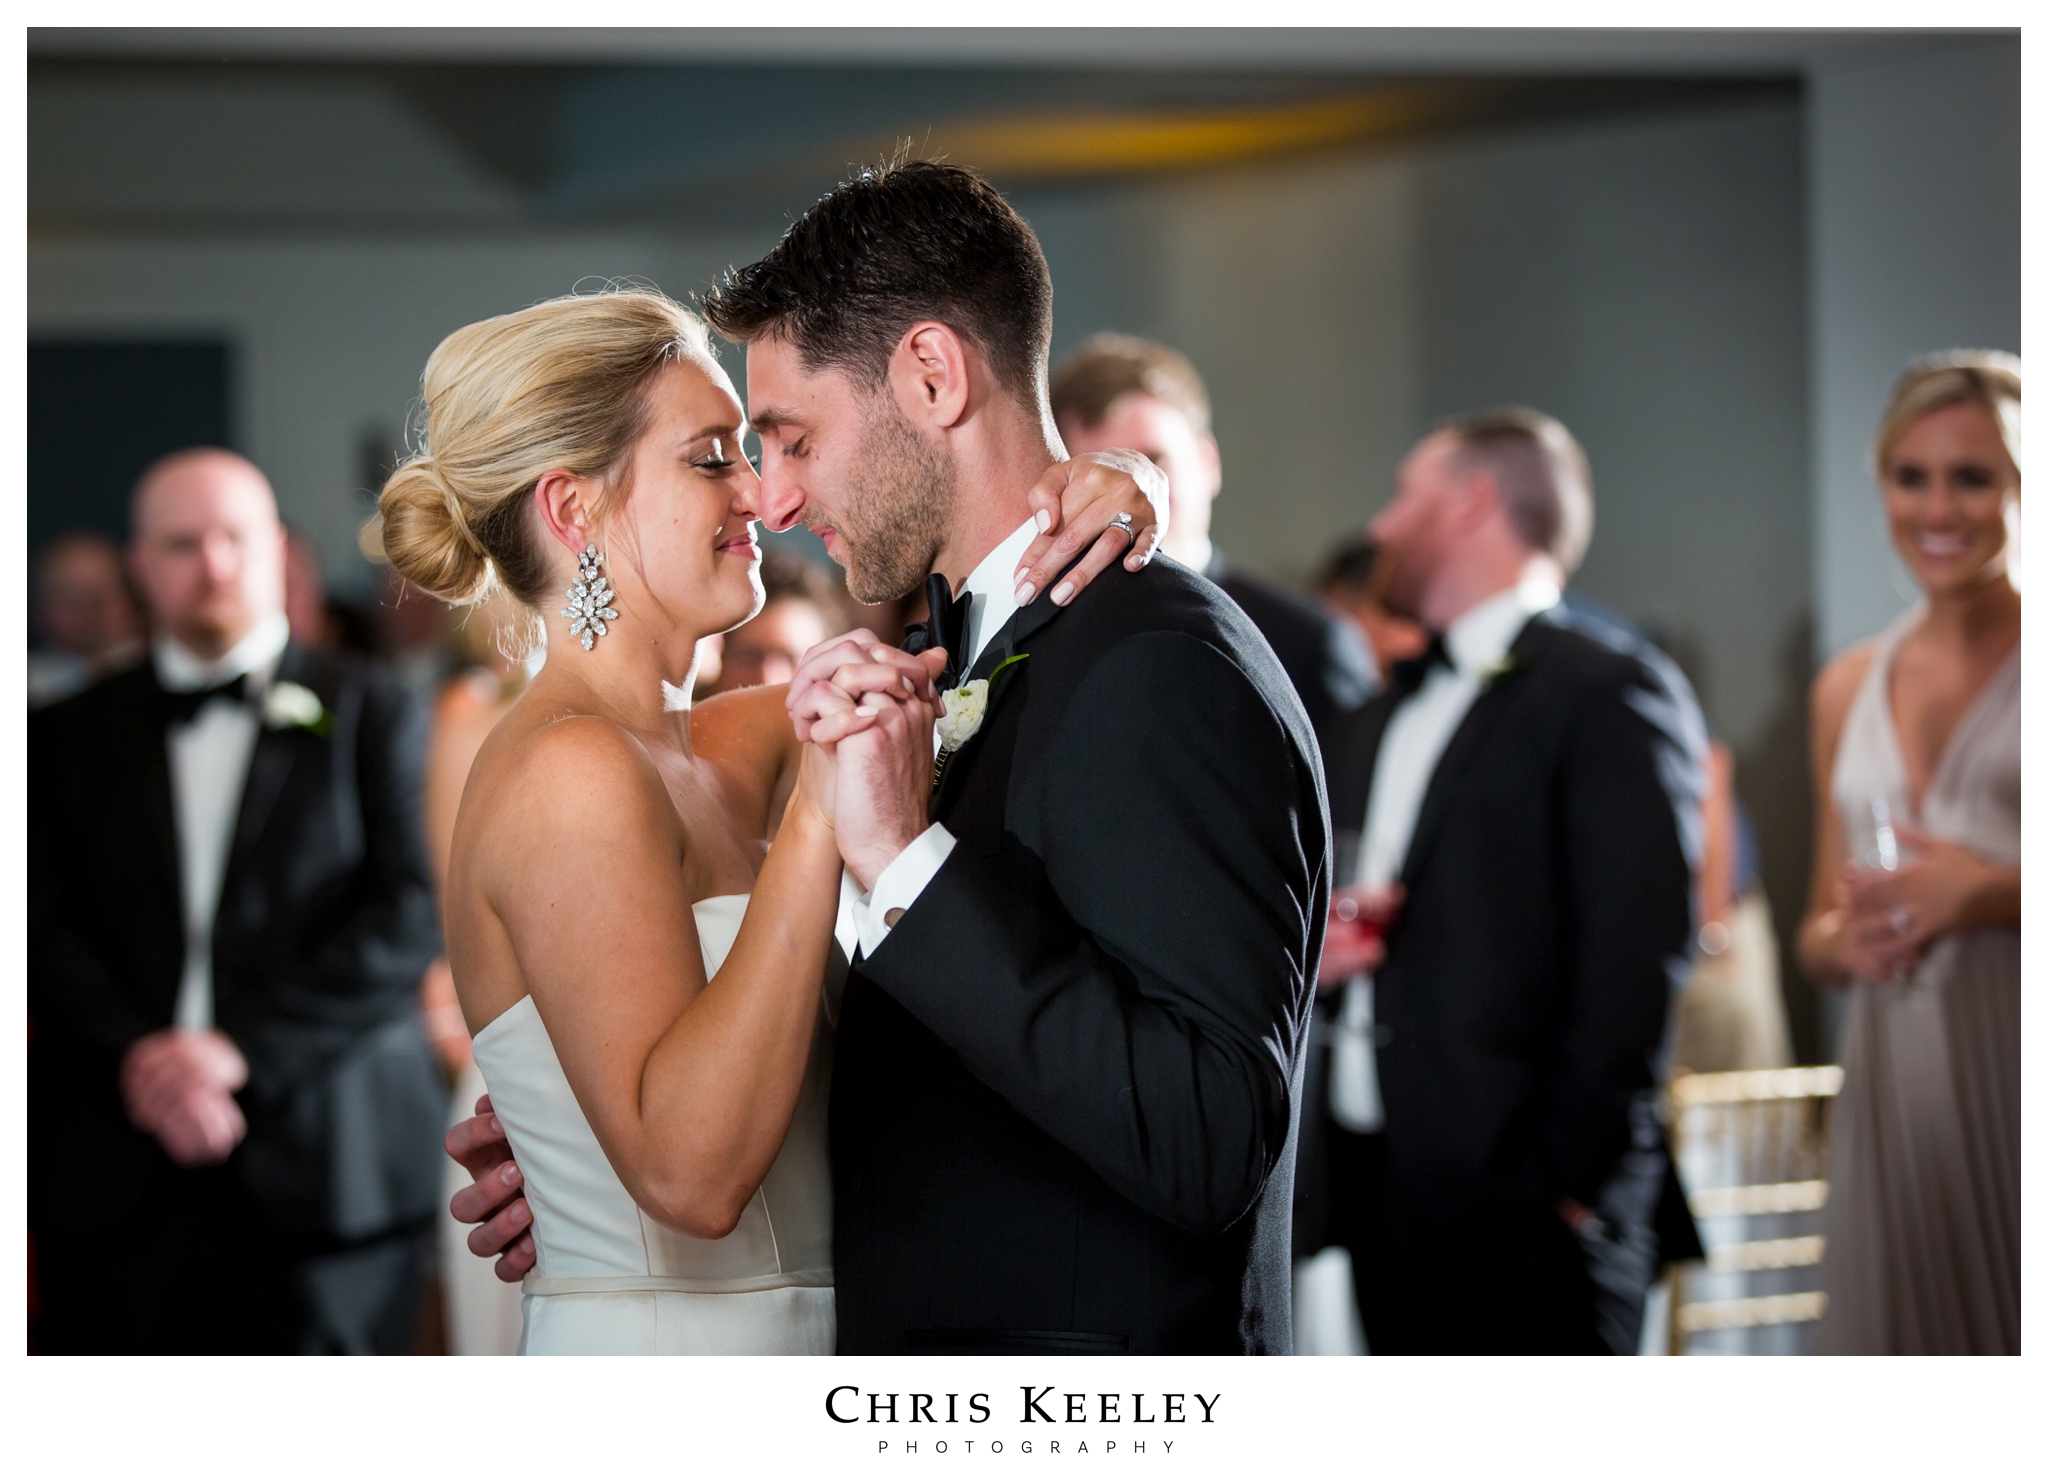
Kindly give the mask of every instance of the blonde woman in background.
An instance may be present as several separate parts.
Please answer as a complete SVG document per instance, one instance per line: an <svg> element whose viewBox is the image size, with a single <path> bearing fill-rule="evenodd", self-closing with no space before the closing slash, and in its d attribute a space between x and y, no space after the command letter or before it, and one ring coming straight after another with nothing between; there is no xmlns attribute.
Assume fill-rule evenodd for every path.
<svg viewBox="0 0 2048 1480"><path fill-rule="evenodd" d="M1817 679L1812 706L1818 824L1811 901L1798 943L1809 975L1851 992L1842 1046L1845 1080L1835 1114L1823 1281L1829 1301L1815 1344L1824 1353L2017 1353L2020 1340L2020 598L2009 569L2020 498L2020 362L2010 355L1960 351L1917 362L1896 385L1877 437L1877 473L1892 541L1925 598L1881 635L1838 656Z"/></svg>

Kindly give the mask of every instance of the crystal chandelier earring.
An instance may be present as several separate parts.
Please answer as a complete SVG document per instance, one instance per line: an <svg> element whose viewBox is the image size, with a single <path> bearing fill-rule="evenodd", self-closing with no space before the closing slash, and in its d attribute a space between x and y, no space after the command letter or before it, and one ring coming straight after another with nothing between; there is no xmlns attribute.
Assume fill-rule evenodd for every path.
<svg viewBox="0 0 2048 1480"><path fill-rule="evenodd" d="M617 596L601 572L603 558L593 545L588 545L578 557L579 569L578 578L568 590L567 597L570 604L562 610L562 615L571 619L569 633L580 637L581 646L586 652L592 649L595 637L607 635L607 621L617 621L618 614L611 604Z"/></svg>

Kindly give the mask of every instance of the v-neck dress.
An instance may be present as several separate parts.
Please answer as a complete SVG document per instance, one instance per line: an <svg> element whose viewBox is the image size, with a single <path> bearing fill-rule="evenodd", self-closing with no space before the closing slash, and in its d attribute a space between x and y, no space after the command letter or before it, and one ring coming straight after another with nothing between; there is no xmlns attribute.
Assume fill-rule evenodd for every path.
<svg viewBox="0 0 2048 1480"><path fill-rule="evenodd" d="M1853 983L1842 1045L1844 1084L1835 1111L1822 1281L1829 1300L1815 1340L1823 1353L2018 1353L2020 1337L2020 932L2013 928L1955 931L1934 941L1910 977L1898 983ZM1915 820L1889 698L1892 661L1899 641L1922 617L1917 607L1888 629L1850 708L1834 767L1832 795L1848 840L1869 829L1870 797L1882 794L1900 817L2002 865L2020 861L2020 653L2017 645L1949 738Z"/></svg>

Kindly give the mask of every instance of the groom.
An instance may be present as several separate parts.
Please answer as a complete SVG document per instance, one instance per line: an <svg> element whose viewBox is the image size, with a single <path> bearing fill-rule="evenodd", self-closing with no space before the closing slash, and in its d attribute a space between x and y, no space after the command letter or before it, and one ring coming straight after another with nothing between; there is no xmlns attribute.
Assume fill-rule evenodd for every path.
<svg viewBox="0 0 2048 1480"><path fill-rule="evenodd" d="M1045 396L1052 284L1032 231L984 180L955 166L919 163L865 172L813 205L765 259L731 275L705 306L716 328L748 346L749 405L763 445L763 516L773 528L803 522L822 536L858 600L889 600L933 577L930 644L948 654L941 686L986 681L986 712L935 767L882 772L842 747L838 831L849 871L839 933L852 961L841 1010L831 1111L839 1349L845 1353L1285 1353L1291 1346L1288 1227L1303 1037L1328 895L1328 809L1307 717L1271 650L1220 589L1173 561L1106 571L1085 590L1010 588L1010 573L1035 533L1024 493L1062 453ZM810 653L789 690L799 734L908 660L859 633ZM970 728L971 705L953 702L951 726Z"/></svg>

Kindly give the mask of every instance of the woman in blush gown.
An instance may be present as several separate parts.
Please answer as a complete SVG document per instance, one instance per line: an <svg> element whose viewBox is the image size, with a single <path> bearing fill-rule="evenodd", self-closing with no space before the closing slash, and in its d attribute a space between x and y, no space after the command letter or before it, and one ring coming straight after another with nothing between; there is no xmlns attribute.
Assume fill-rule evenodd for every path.
<svg viewBox="0 0 2048 1480"><path fill-rule="evenodd" d="M477 751L455 820L442 896L449 963L493 1111L514 1151L532 1221L520 1350L530 1353L831 1353L835 1341L824 1111L833 1005L827 982L842 869L831 820L835 751L929 767L934 661L895 656L827 747L795 741L779 686L689 704L699 640L748 620L762 601L753 518L758 479L740 449L745 415L694 314L654 291L629 290L557 299L456 331L426 366L424 446L389 479L379 500L385 550L396 570L442 600L471 603L503 588L547 625L549 659ZM1101 531L1120 510L1156 523L1135 481L1099 467L1082 478L1055 468L1032 493L1050 525Z"/></svg>
<svg viewBox="0 0 2048 1480"><path fill-rule="evenodd" d="M1828 1298L1815 1349L1831 1353L2015 1353L2019 1350L2020 1124L2020 599L2007 566L2019 501L2019 362L2011 356L1962 352L1921 361L1897 385L1879 433L1877 464L1892 540L1925 597L1880 636L1841 655L1818 678L1813 699L1818 830L1812 900L1799 940L1803 964L1816 981L1845 985L1851 994L1842 1047L1844 1085L1836 1107L1822 1275Z"/></svg>

